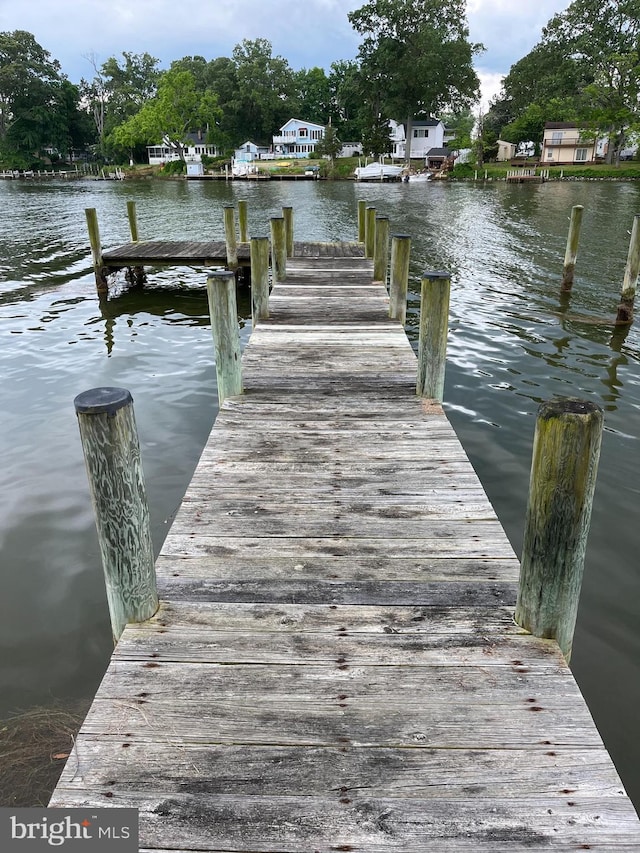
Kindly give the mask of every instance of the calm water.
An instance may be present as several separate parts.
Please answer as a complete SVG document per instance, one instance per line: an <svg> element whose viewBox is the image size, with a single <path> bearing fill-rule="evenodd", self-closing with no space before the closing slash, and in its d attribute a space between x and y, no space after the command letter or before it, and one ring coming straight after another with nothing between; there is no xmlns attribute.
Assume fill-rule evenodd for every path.
<svg viewBox="0 0 640 853"><path fill-rule="evenodd" d="M640 186L619 183L568 183L537 186L477 185L365 185L317 183L224 184L67 182L35 184L0 181L0 374L2 378L0 498L0 713L93 694L106 667L112 645L90 502L73 406L73 396L90 387L115 384L129 388L134 397L152 515L154 542L159 550L216 414L215 372L202 270L174 269L152 273L153 286L141 293L121 292L102 311L96 299L84 220L85 207L97 207L105 248L127 240L126 200L136 198L142 238L222 238L222 206L247 197L251 234L267 234L268 219L285 204L295 206L297 237L326 240L355 237L358 197L390 216L392 232L412 235L412 285L407 331L414 340L419 276L427 268L452 270L452 315L445 394L448 413L516 549L520 550L536 409L540 401L559 394L590 398L604 407L606 426L572 666L599 728L637 807L640 802L640 744L636 736L640 685L640 574L637 554L640 480L640 331L614 335L612 328L633 216L640 208ZM570 209L578 202L586 207L576 281L570 302L559 299L559 282ZM240 305L243 342L251 332L247 296Z"/></svg>

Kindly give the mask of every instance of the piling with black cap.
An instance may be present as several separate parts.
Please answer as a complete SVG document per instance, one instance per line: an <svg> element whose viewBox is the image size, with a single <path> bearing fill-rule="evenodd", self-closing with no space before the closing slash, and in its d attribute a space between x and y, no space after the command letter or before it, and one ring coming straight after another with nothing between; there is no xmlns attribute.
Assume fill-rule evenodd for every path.
<svg viewBox="0 0 640 853"><path fill-rule="evenodd" d="M115 387L99 387L82 392L74 401L94 509L114 642L118 641L127 622L142 622L152 617L158 607L153 547L139 443L134 414L132 396L128 390Z"/></svg>

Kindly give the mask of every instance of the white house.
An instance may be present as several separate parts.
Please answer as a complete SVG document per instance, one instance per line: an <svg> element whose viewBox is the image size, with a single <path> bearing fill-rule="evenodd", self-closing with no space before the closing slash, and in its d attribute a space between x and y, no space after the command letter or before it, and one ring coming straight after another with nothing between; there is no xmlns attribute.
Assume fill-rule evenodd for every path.
<svg viewBox="0 0 640 853"><path fill-rule="evenodd" d="M237 148L234 152L234 162L252 162L259 159L265 158L269 151L268 146L259 146L251 141L247 141Z"/></svg>
<svg viewBox="0 0 640 853"><path fill-rule="evenodd" d="M363 147L361 142L344 142L340 151L337 156L340 158L345 158L359 156L363 155Z"/></svg>
<svg viewBox="0 0 640 853"><path fill-rule="evenodd" d="M292 118L280 128L278 134L273 136L273 145L274 153L279 156L297 158L304 158L313 153L318 142L324 137L325 126L298 119Z"/></svg>
<svg viewBox="0 0 640 853"><path fill-rule="evenodd" d="M442 121L437 119L428 119L426 120L414 120L412 124L410 155L412 159L424 159L431 149L441 149L445 147L445 143L450 138ZM390 119L389 123L390 129L391 149L390 156L394 159L404 159L406 150L406 125Z"/></svg>
<svg viewBox="0 0 640 853"><path fill-rule="evenodd" d="M187 163L201 163L202 155L216 157L219 153L215 145L209 144L204 141L205 135L203 131L186 134L183 146L184 157ZM149 165L162 165L168 162L181 159L177 147L165 137L160 145L147 146Z"/></svg>

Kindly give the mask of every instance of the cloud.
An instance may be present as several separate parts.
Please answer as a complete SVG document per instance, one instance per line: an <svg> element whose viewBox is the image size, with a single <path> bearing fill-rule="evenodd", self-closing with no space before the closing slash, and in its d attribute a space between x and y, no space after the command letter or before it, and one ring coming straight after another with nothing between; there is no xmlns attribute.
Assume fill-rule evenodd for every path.
<svg viewBox="0 0 640 853"><path fill-rule="evenodd" d="M471 41L483 43L487 51L478 59L478 67L489 73L507 74L511 65L529 53L542 36L542 29L555 14L564 10L570 4L565 0L525 0L519 3L512 0L468 0L468 16Z"/></svg>
<svg viewBox="0 0 640 853"><path fill-rule="evenodd" d="M73 82L93 75L93 70L86 57L94 54L98 66L111 56L120 57L123 51L138 53L148 52L160 60L161 67L167 68L172 60L188 55L201 55L208 59L231 55L234 46L244 39L267 38L272 44L274 54L284 56L294 68L320 66L328 70L334 60L355 58L361 40L348 23L347 12L363 5L365 0L304 0L300 4L287 0L218 0L214 3L203 0L128 0L31 0L27 3L0 0L2 30L22 29L33 33L37 41L61 63L63 70ZM554 13L566 8L564 0L524 0L519 3L508 0L468 0L468 15L471 40L484 43L486 50L477 60L477 69L483 80L483 93L489 90L489 80L506 75L511 65L530 51L541 35L542 28Z"/></svg>

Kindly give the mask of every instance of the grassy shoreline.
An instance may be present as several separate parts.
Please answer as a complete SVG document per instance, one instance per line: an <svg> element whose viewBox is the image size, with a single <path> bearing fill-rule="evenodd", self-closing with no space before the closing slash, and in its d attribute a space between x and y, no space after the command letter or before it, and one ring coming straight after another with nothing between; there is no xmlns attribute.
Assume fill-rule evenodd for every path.
<svg viewBox="0 0 640 853"><path fill-rule="evenodd" d="M319 166L321 178L331 180L354 180L354 170L360 162L358 158L342 158L335 161L333 167L325 160L310 159L263 161L257 163L260 172L264 174L284 175L282 174L301 175L311 166ZM618 167L601 164L581 166L538 166L537 171L544 169L549 172L548 181L571 180L640 180L640 162L625 162ZM508 172L514 169L509 163L488 163L477 169L468 163L457 166L448 175L448 180L463 181L505 180ZM162 167L142 165L121 167L128 178L145 177L165 179L183 179L185 174L178 174L173 170L169 173L163 172ZM425 166L422 160L412 161L412 168L419 170ZM219 167L209 171L216 174L224 174L224 167Z"/></svg>

